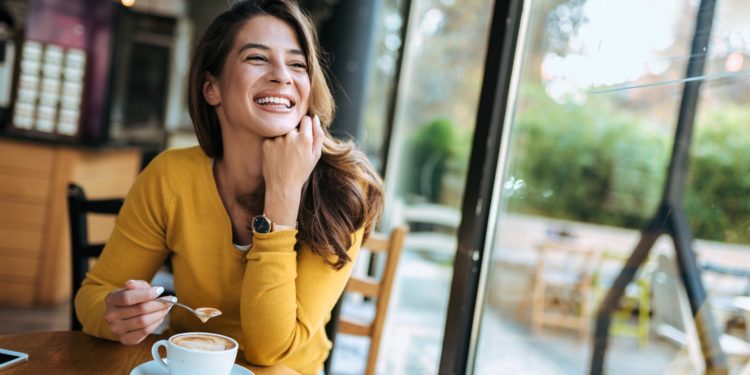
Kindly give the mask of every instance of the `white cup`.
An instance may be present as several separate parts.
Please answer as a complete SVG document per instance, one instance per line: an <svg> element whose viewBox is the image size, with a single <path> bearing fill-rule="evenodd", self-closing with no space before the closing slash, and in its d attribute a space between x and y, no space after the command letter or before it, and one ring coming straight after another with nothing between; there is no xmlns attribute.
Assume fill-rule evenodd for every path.
<svg viewBox="0 0 750 375"><path fill-rule="evenodd" d="M152 345L152 356L160 366L170 374L189 375L229 375L234 365L238 349L238 343L232 338L219 334L199 332L189 332L175 335L166 340L160 340ZM167 349L167 365L159 353L159 348L163 346Z"/></svg>

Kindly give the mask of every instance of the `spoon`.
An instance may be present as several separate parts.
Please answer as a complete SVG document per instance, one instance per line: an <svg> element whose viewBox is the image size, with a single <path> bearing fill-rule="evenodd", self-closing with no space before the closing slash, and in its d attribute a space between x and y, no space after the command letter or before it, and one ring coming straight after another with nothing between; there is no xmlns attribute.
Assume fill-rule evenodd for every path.
<svg viewBox="0 0 750 375"><path fill-rule="evenodd" d="M222 314L221 310L211 307L200 307L194 309L188 306L183 304L176 301L176 297L172 296L167 297L162 297L154 299L161 302L176 305L185 309L189 311L195 315L199 319L204 323L205 323L210 319L218 316Z"/></svg>

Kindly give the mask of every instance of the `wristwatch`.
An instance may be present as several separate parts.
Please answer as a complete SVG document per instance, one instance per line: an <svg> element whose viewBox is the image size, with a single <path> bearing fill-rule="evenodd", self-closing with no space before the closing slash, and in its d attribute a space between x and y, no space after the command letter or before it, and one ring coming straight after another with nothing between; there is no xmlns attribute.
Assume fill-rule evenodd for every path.
<svg viewBox="0 0 750 375"><path fill-rule="evenodd" d="M285 230L296 229L296 223L294 226L277 224L270 220L265 214L261 214L254 217L252 223L252 228L253 232L258 233L268 233L276 231Z"/></svg>

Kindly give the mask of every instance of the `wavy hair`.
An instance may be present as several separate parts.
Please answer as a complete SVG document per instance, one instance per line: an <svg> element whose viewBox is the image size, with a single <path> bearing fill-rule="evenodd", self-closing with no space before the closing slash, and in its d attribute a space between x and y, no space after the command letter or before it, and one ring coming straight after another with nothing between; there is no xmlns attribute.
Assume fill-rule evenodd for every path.
<svg viewBox="0 0 750 375"><path fill-rule="evenodd" d="M369 162L365 155L350 142L343 142L332 137L328 130L335 112L335 104L320 60L317 36L312 22L292 0L242 0L236 2L212 22L198 44L192 56L189 74L188 101L189 111L200 146L207 156L218 159L223 155L222 135L219 120L214 107L208 104L202 94L202 87L209 74L214 77L220 76L237 34L242 25L254 16L267 15L275 17L289 24L295 32L306 58L311 85L309 112L318 115L325 134L321 157L302 190L302 196L298 218L298 243L305 243L337 270L351 260L346 251L352 246L352 233L364 226L367 239L381 213L384 199L382 181Z"/></svg>

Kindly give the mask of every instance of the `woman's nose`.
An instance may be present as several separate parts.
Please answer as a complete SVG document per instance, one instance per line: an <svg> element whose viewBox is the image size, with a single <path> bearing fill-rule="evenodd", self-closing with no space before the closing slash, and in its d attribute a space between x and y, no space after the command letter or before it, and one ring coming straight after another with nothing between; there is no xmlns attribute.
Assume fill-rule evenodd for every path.
<svg viewBox="0 0 750 375"><path fill-rule="evenodd" d="M288 68L285 63L279 63L272 64L272 70L270 73L270 81L283 84L291 84L292 80L292 77Z"/></svg>

